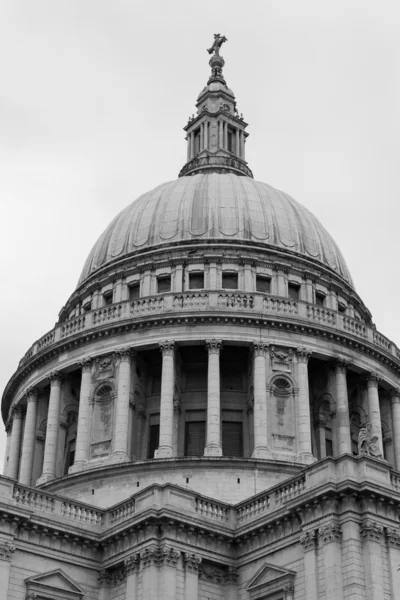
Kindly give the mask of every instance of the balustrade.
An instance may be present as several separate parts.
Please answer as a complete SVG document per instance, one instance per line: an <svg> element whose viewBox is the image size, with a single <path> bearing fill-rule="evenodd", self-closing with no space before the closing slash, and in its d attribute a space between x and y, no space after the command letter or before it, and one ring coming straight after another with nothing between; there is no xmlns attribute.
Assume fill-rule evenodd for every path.
<svg viewBox="0 0 400 600"><path fill-rule="evenodd" d="M53 513L55 510L55 500L54 496L48 495L42 492L16 485L14 485L13 497L16 502L27 507L41 511Z"/></svg>
<svg viewBox="0 0 400 600"><path fill-rule="evenodd" d="M115 525L119 523L124 521L136 513L136 507L135 500L132 499L127 502L121 504L117 507L111 510L110 517L110 524Z"/></svg>
<svg viewBox="0 0 400 600"><path fill-rule="evenodd" d="M195 500L195 510L199 515L221 521L227 521L229 517L229 507L223 504L213 501L202 498L197 496Z"/></svg>
<svg viewBox="0 0 400 600"><path fill-rule="evenodd" d="M72 502L64 501L61 505L61 515L69 519L70 519L91 525L102 525L104 520L104 512L96 510L92 507L88 507L82 504L77 504Z"/></svg>
<svg viewBox="0 0 400 600"><path fill-rule="evenodd" d="M387 338L368 325L359 320L351 318L336 311L304 302L257 292L251 294L238 291L217 290L213 291L191 291L144 297L133 301L124 301L91 311L63 322L34 343L21 360L18 366L21 366L39 352L62 340L80 332L92 329L112 322L138 318L148 315L185 311L212 310L222 310L246 312L268 316L291 316L324 326L333 327L374 344L382 350L390 353L400 361L400 350Z"/></svg>

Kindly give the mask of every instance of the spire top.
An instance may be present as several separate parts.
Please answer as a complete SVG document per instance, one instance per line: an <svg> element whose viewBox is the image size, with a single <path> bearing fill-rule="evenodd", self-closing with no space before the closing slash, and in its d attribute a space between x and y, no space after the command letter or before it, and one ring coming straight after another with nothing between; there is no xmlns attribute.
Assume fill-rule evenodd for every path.
<svg viewBox="0 0 400 600"><path fill-rule="evenodd" d="M214 42L207 52L212 55L209 61L211 69L211 75L206 85L200 93L196 101L197 114L190 117L184 129L187 134L187 162L179 173L180 177L204 172L229 173L250 177L254 177L245 160L245 142L248 135L246 131L247 124L238 112L234 93L227 85L224 79L222 70L225 62L220 53L220 48L227 38L219 33L214 35Z"/></svg>
<svg viewBox="0 0 400 600"><path fill-rule="evenodd" d="M225 83L222 70L225 63L223 58L219 52L221 47L224 42L228 41L226 37L222 35L218 33L214 35L214 41L211 47L207 51L208 53L213 55L210 59L209 64L211 68L211 76L208 82L209 83L214 80L219 80Z"/></svg>

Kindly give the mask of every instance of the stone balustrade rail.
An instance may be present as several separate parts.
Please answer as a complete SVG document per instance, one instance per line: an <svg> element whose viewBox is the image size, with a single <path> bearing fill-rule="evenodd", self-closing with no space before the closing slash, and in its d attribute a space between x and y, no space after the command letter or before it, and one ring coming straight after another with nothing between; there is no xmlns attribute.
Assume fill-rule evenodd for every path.
<svg viewBox="0 0 400 600"><path fill-rule="evenodd" d="M90 311L82 315L74 317L58 325L35 342L20 361L19 367L41 351L60 341L81 333L111 324L138 319L153 315L167 316L187 311L210 313L224 311L234 314L259 316L261 318L280 317L291 317L297 320L320 325L336 331L344 332L369 343L390 354L396 359L400 361L400 351L394 343L371 327L340 312L289 298L260 293L247 293L239 291L215 290L211 291L192 291L144 297L133 301L128 300Z"/></svg>

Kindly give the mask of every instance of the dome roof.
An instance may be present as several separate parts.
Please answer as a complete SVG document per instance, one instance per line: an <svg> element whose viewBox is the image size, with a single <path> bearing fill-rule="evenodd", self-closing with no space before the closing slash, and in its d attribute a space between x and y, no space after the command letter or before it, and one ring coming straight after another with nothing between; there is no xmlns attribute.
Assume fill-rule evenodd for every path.
<svg viewBox="0 0 400 600"><path fill-rule="evenodd" d="M133 252L178 242L217 240L261 243L268 247L297 253L320 262L334 271L352 285L352 279L341 252L332 237L309 211L288 195L266 184L247 177L230 174L209 173L183 177L161 185L139 197L116 216L95 244L87 259L79 281L79 285L98 269Z"/></svg>

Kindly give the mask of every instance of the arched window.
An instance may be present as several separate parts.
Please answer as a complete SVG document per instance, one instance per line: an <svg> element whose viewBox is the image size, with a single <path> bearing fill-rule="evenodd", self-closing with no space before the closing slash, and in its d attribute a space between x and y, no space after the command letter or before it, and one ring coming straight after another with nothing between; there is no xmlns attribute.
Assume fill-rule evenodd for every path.
<svg viewBox="0 0 400 600"><path fill-rule="evenodd" d="M273 447L283 452L295 452L295 421L293 395L293 385L289 378L278 374L271 382L271 391L274 407L274 421L272 432Z"/></svg>
<svg viewBox="0 0 400 600"><path fill-rule="evenodd" d="M335 436L334 425L335 405L332 396L328 393L324 393L315 407L314 416L314 432L317 445L317 451L316 453L319 459L323 459L327 456L335 456L335 449L334 438Z"/></svg>

